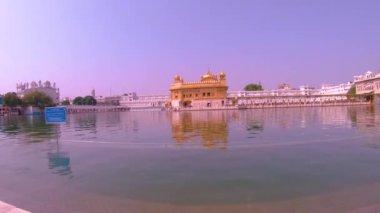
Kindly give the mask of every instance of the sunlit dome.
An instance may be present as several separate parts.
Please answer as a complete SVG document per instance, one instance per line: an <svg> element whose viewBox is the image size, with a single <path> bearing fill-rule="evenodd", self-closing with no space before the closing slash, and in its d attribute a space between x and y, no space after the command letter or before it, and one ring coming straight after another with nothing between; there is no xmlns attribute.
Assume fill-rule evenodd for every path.
<svg viewBox="0 0 380 213"><path fill-rule="evenodd" d="M182 80L180 76L179 75L175 75L174 77L174 81L176 81L177 82Z"/></svg>
<svg viewBox="0 0 380 213"><path fill-rule="evenodd" d="M201 80L204 81L208 81L217 80L217 76L212 73L209 71L207 73L201 76Z"/></svg>

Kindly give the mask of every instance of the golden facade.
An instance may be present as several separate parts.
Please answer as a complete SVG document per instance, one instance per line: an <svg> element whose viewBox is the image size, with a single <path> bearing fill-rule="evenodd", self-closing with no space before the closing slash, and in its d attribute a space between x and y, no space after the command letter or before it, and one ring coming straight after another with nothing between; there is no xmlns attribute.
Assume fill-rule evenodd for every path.
<svg viewBox="0 0 380 213"><path fill-rule="evenodd" d="M214 104L215 106L215 101L220 101L220 105L224 105L224 99L226 99L228 87L226 81L226 76L224 72L221 72L219 76L215 75L209 71L205 74L201 76L201 80L197 82L185 82L180 76L176 75L174 79L174 82L171 87L171 99L173 107L189 107L193 106L196 102L200 103L204 103L206 107L213 107L210 105Z"/></svg>

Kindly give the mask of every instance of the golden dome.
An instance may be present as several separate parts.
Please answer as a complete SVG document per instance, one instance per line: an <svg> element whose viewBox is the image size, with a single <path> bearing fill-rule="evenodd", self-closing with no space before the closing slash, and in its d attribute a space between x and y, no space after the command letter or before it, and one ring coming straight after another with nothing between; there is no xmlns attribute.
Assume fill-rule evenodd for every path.
<svg viewBox="0 0 380 213"><path fill-rule="evenodd" d="M217 76L212 73L209 71L207 73L201 76L201 81L204 81L217 80Z"/></svg>
<svg viewBox="0 0 380 213"><path fill-rule="evenodd" d="M174 80L176 82L182 82L183 81L181 77L179 75L175 75Z"/></svg>
<svg viewBox="0 0 380 213"><path fill-rule="evenodd" d="M219 77L220 75L220 80L225 80L226 78L226 74L224 72L220 72Z"/></svg>
<svg viewBox="0 0 380 213"><path fill-rule="evenodd" d="M206 74L202 75L203 78L206 78L212 76L212 74L209 70Z"/></svg>

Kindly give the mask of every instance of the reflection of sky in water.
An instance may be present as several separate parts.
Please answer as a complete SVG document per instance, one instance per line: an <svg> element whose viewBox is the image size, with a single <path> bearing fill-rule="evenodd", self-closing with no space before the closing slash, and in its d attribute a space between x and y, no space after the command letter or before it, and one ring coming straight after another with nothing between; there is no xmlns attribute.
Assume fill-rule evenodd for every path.
<svg viewBox="0 0 380 213"><path fill-rule="evenodd" d="M138 112L83 114L73 114L68 117L68 123L59 126L45 125L42 118L38 117L29 118L21 117L0 118L0 154L3 158L0 163L4 173L0 178L0 185L11 184L14 176L22 171L22 176L17 176L18 181L28 182L32 178L37 186L46 182L75 191L72 199L84 192L114 197L157 202L191 205L196 204L218 204L279 201L294 198L318 195L370 183L380 183L380 171L377 166L380 161L380 110L363 107L342 107L267 109L231 111L167 112Z"/></svg>

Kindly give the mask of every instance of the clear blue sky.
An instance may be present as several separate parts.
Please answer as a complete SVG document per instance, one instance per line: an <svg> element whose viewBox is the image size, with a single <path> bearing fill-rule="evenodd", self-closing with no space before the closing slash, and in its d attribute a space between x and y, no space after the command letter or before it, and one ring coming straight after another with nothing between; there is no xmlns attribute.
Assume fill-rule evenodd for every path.
<svg viewBox="0 0 380 213"><path fill-rule="evenodd" d="M45 80L56 82L61 89L61 96L88 95L93 87L99 95L119 94L123 92L135 91L140 94L167 94L175 74L180 74L187 80L196 80L209 68L216 73L224 69L231 90L238 90L248 83L261 81L265 88L274 88L283 81L295 86L306 84L318 86L323 83L342 83L352 80L352 76L363 73L367 70L380 71L380 1L376 0L246 0L65 0L0 0L0 93L15 90L15 84L20 81Z"/></svg>

